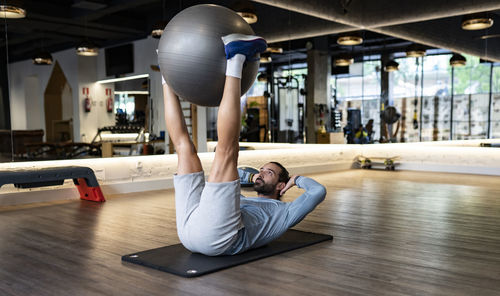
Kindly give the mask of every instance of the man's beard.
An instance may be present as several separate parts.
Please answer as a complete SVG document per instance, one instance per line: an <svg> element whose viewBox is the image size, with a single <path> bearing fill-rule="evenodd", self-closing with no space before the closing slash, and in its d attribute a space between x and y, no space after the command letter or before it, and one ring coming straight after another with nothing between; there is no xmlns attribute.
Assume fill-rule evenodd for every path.
<svg viewBox="0 0 500 296"><path fill-rule="evenodd" d="M261 178L256 179L262 182L257 183L257 180L253 187L254 190L259 194L267 196L274 194L276 186L276 184L271 184L265 183Z"/></svg>

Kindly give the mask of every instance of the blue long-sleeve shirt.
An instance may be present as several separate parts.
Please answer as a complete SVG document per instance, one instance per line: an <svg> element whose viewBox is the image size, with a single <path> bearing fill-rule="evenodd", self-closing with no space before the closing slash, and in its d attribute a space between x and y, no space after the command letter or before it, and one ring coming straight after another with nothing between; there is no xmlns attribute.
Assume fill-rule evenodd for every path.
<svg viewBox="0 0 500 296"><path fill-rule="evenodd" d="M229 249L223 254L231 255L243 252L249 249L256 248L267 244L276 239L286 232L290 228L297 224L321 202L323 201L326 195L326 188L312 179L302 176L298 176L295 181L296 185L300 188L306 189L304 193L292 202L284 202L273 199L253 197L245 197L241 194L240 201L240 207L242 219L244 227L239 231L237 239ZM239 169L240 181L249 181L252 177L249 173Z"/></svg>

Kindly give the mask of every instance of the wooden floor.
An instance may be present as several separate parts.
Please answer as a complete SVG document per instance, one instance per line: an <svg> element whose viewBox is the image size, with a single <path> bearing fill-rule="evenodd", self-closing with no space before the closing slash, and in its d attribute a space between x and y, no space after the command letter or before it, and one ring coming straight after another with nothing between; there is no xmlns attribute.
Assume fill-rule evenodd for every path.
<svg viewBox="0 0 500 296"><path fill-rule="evenodd" d="M496 177L428 173L351 170L343 172L311 176L327 186L328 194L326 200L295 229L333 234L334 240L257 261L197 278L187 279L121 261L121 255L177 243L174 215L172 190L115 196L103 204L79 201L33 206L12 207L0 209L0 295L469 295L500 295L500 178ZM287 200L300 195L300 189L292 189Z"/></svg>

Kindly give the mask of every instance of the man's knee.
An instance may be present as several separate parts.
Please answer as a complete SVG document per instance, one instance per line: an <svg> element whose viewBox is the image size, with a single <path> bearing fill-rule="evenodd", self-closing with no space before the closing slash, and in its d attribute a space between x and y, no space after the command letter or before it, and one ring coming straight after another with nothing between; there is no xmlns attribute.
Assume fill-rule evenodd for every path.
<svg viewBox="0 0 500 296"><path fill-rule="evenodd" d="M175 149L178 154L187 154L185 155L192 154L197 154L196 149L194 145L190 139L188 138L186 139L178 139L174 144Z"/></svg>

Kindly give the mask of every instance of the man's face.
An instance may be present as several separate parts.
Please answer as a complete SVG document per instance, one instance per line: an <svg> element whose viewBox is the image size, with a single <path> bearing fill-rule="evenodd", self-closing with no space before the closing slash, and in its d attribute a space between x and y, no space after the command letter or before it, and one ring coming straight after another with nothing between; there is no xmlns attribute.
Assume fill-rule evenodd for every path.
<svg viewBox="0 0 500 296"><path fill-rule="evenodd" d="M267 195L272 195L276 192L279 181L279 174L281 171L280 167L272 163L266 163L260 170L259 174L258 174L253 187L255 191L260 194Z"/></svg>

